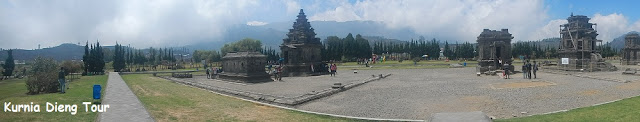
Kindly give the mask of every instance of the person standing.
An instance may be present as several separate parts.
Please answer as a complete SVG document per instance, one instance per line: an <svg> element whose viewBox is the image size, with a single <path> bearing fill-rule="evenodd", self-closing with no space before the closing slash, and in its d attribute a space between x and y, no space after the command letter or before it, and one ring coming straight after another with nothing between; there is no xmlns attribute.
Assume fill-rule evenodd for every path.
<svg viewBox="0 0 640 122"><path fill-rule="evenodd" d="M218 72L219 72L217 67L214 67L212 71L213 73L211 77L213 79L215 79L217 76Z"/></svg>
<svg viewBox="0 0 640 122"><path fill-rule="evenodd" d="M283 72L282 72L284 67L283 66L279 66L277 69L277 79L278 81L282 81L281 78L282 80L282 76Z"/></svg>
<svg viewBox="0 0 640 122"><path fill-rule="evenodd" d="M335 63L333 64L332 64L330 69L331 71L331 76L334 76L335 77L337 69L337 65Z"/></svg>
<svg viewBox="0 0 640 122"><path fill-rule="evenodd" d="M504 75L505 79L510 79L509 76L509 70L510 72L509 67L509 65L508 64L504 64L503 66L504 70Z"/></svg>
<svg viewBox="0 0 640 122"><path fill-rule="evenodd" d="M272 73L271 69L272 71L272 63L269 63L268 68L267 72L268 70L270 75Z"/></svg>
<svg viewBox="0 0 640 122"><path fill-rule="evenodd" d="M527 70L528 72L526 65L526 61L524 64L523 62L522 68L523 78L526 79L527 77Z"/></svg>
<svg viewBox="0 0 640 122"><path fill-rule="evenodd" d="M211 77L210 73L210 69L208 68L206 68L206 71L207 79L210 79Z"/></svg>
<svg viewBox="0 0 640 122"><path fill-rule="evenodd" d="M58 79L60 86L60 91L61 93L65 93L65 74L64 69L65 68L61 67L59 72L58 75Z"/></svg>
<svg viewBox="0 0 640 122"><path fill-rule="evenodd" d="M532 68L531 62L530 64L527 60L527 71L528 69L527 74L528 79L531 79L531 76L532 72L531 74Z"/></svg>
<svg viewBox="0 0 640 122"><path fill-rule="evenodd" d="M538 65L535 60L534 62L533 60L532 72L533 70L533 76L535 80L537 78L537 74L536 73L538 69Z"/></svg>

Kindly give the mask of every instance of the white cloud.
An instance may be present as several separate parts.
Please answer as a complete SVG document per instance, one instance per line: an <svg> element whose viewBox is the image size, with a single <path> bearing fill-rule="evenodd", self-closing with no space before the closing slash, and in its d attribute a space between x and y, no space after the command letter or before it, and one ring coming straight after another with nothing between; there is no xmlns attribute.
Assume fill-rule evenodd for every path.
<svg viewBox="0 0 640 122"><path fill-rule="evenodd" d="M598 34L597 38L603 40L604 42L608 42L613 40L615 38L631 31L630 25L628 21L628 18L626 17L622 14L613 13L608 15L602 15L598 13L597 13L591 18L590 23L596 23L597 25Z"/></svg>
<svg viewBox="0 0 640 122"><path fill-rule="evenodd" d="M253 26L260 26L268 24L267 22L253 21L249 21L251 22L247 22L246 25Z"/></svg>
<svg viewBox="0 0 640 122"><path fill-rule="evenodd" d="M381 1L365 0L353 4L345 3L330 10L316 14L309 18L313 21L340 21L363 20L381 21L391 28L411 28L420 34L430 37L434 37L447 40L454 40L474 41L481 31L486 28L491 29L497 29L508 28L517 40L535 39L542 38L531 34L531 31L545 25L548 21L547 10L542 1L531 1L527 0L523 1L496 0L492 1L458 1L454 0L438 1L408 0Z"/></svg>
<svg viewBox="0 0 640 122"><path fill-rule="evenodd" d="M569 22L565 19L555 19L557 20L552 20L548 22L548 24L542 27L538 28L532 36L535 37L544 37L539 39L548 38L556 37L560 38L560 25L568 23ZM538 39L533 39L536 40Z"/></svg>
<svg viewBox="0 0 640 122"><path fill-rule="evenodd" d="M44 47L55 46L67 42L76 43L80 42L100 40L101 44L112 45L116 42L127 44L131 44L131 46L143 48L151 46L177 46L191 44L204 41L218 41L225 33L229 25L244 24L255 11L264 11L264 9L257 9L262 1L246 0L195 0L189 1L167 0L121 0L101 1L97 0L69 1L11 1L4 5L0 5L0 48L22 48L31 49L36 48L39 43Z"/></svg>
<svg viewBox="0 0 640 122"><path fill-rule="evenodd" d="M297 13L301 7L298 2L297 2L293 0L283 0L283 1L286 6L286 8L287 14L292 15L293 13L293 15L297 14Z"/></svg>

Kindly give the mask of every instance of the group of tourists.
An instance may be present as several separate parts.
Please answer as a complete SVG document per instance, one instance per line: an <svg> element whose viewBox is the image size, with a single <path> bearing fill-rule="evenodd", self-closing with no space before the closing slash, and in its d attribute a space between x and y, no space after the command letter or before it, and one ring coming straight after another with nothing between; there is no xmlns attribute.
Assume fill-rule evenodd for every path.
<svg viewBox="0 0 640 122"><path fill-rule="evenodd" d="M206 68L206 71L207 79L216 79L218 77L218 73L222 72L221 69L223 68L213 67L209 67L211 68Z"/></svg>
<svg viewBox="0 0 640 122"><path fill-rule="evenodd" d="M533 61L533 64L528 61L530 60L525 61L522 67L523 77L525 79L532 79L532 73L534 79L537 78L536 73L538 69L539 66L540 65L535 62L537 61Z"/></svg>
<svg viewBox="0 0 640 122"><path fill-rule="evenodd" d="M334 63L329 66L330 71L329 69L330 72L330 76L335 76L336 74L337 69L337 65Z"/></svg>
<svg viewBox="0 0 640 122"><path fill-rule="evenodd" d="M282 81L282 76L284 67L282 66L284 65L278 65L278 66L274 68L271 72L274 74L274 78L279 81ZM269 66L270 71L272 66L270 65L269 65Z"/></svg>

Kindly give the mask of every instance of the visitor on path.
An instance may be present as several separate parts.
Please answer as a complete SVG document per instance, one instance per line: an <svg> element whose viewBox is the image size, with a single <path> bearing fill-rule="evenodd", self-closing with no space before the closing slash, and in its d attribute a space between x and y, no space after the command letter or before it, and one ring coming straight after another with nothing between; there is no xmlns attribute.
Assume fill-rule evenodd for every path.
<svg viewBox="0 0 640 122"><path fill-rule="evenodd" d="M277 73L276 72L277 78L275 78L279 81L283 81L281 80L282 78L283 71L282 73L284 67L282 65L280 66L276 69Z"/></svg>
<svg viewBox="0 0 640 122"><path fill-rule="evenodd" d="M528 71L527 74L528 79L531 79L532 67L531 62L530 64L527 60L527 65L526 66Z"/></svg>
<svg viewBox="0 0 640 122"><path fill-rule="evenodd" d="M268 68L268 70L267 70L270 75L272 73L271 69L272 71L272 63L269 63Z"/></svg>
<svg viewBox="0 0 640 122"><path fill-rule="evenodd" d="M219 69L218 71L218 67L214 67L213 70L213 75L211 77L212 79L216 79L218 75Z"/></svg>
<svg viewBox="0 0 640 122"><path fill-rule="evenodd" d="M527 77L527 71L528 71L526 66L526 62L522 65L522 69L523 77L525 80Z"/></svg>
<svg viewBox="0 0 640 122"><path fill-rule="evenodd" d="M535 60L534 62L533 60L532 72L533 70L533 76L535 80L537 77L536 73L538 69L538 65Z"/></svg>
<svg viewBox="0 0 640 122"><path fill-rule="evenodd" d="M60 87L60 91L61 93L65 93L65 74L64 69L65 68L61 67L59 72L58 75L58 79Z"/></svg>
<svg viewBox="0 0 640 122"><path fill-rule="evenodd" d="M508 64L504 64L503 67L503 71L504 69L503 73L503 77L506 79L510 79L509 76L509 71L510 71L508 66L510 66Z"/></svg>
<svg viewBox="0 0 640 122"><path fill-rule="evenodd" d="M210 79L211 77L210 73L210 69L208 67L206 70L207 79Z"/></svg>
<svg viewBox="0 0 640 122"><path fill-rule="evenodd" d="M335 63L333 65L332 63L330 67L331 75L329 76L335 76L336 74L337 67Z"/></svg>

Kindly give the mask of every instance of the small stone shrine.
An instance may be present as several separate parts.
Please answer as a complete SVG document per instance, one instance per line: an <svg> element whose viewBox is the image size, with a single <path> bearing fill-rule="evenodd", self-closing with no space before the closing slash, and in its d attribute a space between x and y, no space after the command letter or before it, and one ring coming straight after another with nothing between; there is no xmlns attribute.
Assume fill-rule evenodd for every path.
<svg viewBox="0 0 640 122"><path fill-rule="evenodd" d="M226 54L223 58L222 66L224 71L218 75L222 79L238 82L255 83L272 81L269 74L265 73L265 65L267 64L266 60L266 56L258 52L231 52Z"/></svg>
<svg viewBox="0 0 640 122"><path fill-rule="evenodd" d="M302 9L301 9L297 18L293 25L293 29L290 29L280 48L281 48L281 56L285 60L281 62L284 66L283 76L302 76L317 75L328 74L327 69L321 58L321 51L322 45L319 38L315 38L316 34L307 19Z"/></svg>
<svg viewBox="0 0 640 122"><path fill-rule="evenodd" d="M613 71L618 70L612 64L608 63L603 59L598 50L596 50L596 42L602 42L602 40L596 40L597 32L592 26L597 25L593 23L589 23L590 18L586 16L582 15L575 15L571 14L571 16L567 18L568 22L567 24L561 25L561 29L560 33L562 38L560 46L558 51L559 57L558 65L560 69L570 71Z"/></svg>
<svg viewBox="0 0 640 122"><path fill-rule="evenodd" d="M478 45L477 50L479 56L477 60L478 62L477 71L480 73L484 73L488 71L493 71L504 68L504 64L507 64L509 71L513 72L515 66L511 65L512 61L511 48L511 41L514 37L508 31L508 29L503 29L500 31L484 29L482 33L477 37L477 41Z"/></svg>
<svg viewBox="0 0 640 122"><path fill-rule="evenodd" d="M623 54L623 58L621 63L624 65L637 65L640 61L639 53L640 51L640 37L638 34L634 33L630 33L625 36L625 45L623 49L622 50Z"/></svg>

